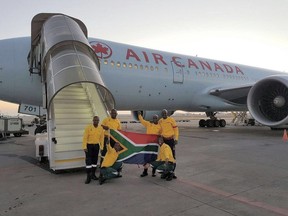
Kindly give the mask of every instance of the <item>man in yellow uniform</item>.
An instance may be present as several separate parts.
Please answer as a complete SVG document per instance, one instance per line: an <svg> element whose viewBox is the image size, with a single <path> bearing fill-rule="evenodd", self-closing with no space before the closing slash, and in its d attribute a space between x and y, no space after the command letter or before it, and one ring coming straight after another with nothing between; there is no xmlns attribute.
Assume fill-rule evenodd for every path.
<svg viewBox="0 0 288 216"><path fill-rule="evenodd" d="M99 185L103 184L106 180L111 178L122 177L121 174L121 172L123 164L122 162L117 162L117 160L120 150L121 152L121 147L119 143L115 141L113 149L110 144L104 144L107 145L107 152L105 156L101 165L99 180Z"/></svg>
<svg viewBox="0 0 288 216"><path fill-rule="evenodd" d="M158 119L159 121L158 115L153 115L153 121L152 123L149 121L144 120L141 114L141 111L139 111L138 114L138 118L140 122L146 129L146 134L149 134L160 135L160 132L161 128L159 124L158 123ZM139 176L144 177L148 175L148 167L147 169L146 164L143 164L144 168L143 173ZM153 169L152 172L152 176L155 177L155 169Z"/></svg>
<svg viewBox="0 0 288 216"><path fill-rule="evenodd" d="M100 126L99 125L99 117L94 115L93 120L93 124L86 126L83 137L82 146L83 149L85 153L86 170L87 176L85 183L85 184L89 184L91 182L91 178L95 180L99 180L98 179L95 174L97 166L99 150L103 148L104 138L104 129Z"/></svg>
<svg viewBox="0 0 288 216"><path fill-rule="evenodd" d="M176 159L175 150L175 146L178 142L179 134L179 130L175 120L171 117L169 116L168 118L168 111L165 109L163 109L162 112L162 117L159 121L159 124L161 128L161 136L163 136L164 143L168 144L170 147L172 151L174 159ZM173 179L174 178L177 178L174 173ZM176 167L176 163L174 168L175 169Z"/></svg>
<svg viewBox="0 0 288 216"><path fill-rule="evenodd" d="M164 179L168 180L166 181L171 181L174 175L173 174L174 166L176 161L175 160L171 149L164 141L162 136L160 136L158 140L158 142L160 146L160 148L156 161L154 161L150 163L153 168L163 172L162 173L161 178Z"/></svg>
<svg viewBox="0 0 288 216"><path fill-rule="evenodd" d="M104 142L105 144L110 143L110 144L113 149L115 142L113 139L110 139L110 133L109 129L120 130L121 130L121 123L119 119L117 117L118 114L116 109L112 109L110 112L110 117L105 118L102 122L102 126L106 131L105 130L105 135ZM106 145L104 145L104 147L102 151L101 152L101 160L100 164L101 164L105 155L107 151Z"/></svg>

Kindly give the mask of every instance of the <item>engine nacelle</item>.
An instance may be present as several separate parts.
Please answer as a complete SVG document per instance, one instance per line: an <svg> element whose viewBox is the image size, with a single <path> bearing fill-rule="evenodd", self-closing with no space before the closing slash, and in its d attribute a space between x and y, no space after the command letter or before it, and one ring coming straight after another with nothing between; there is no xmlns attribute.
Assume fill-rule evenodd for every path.
<svg viewBox="0 0 288 216"><path fill-rule="evenodd" d="M154 114L158 115L159 119L162 118L162 110L160 111L141 111L143 118L148 121L152 121L153 119L153 115L156 115ZM138 111L131 111L132 114L134 119L139 120L138 117ZM168 111L168 116L173 115L174 111Z"/></svg>
<svg viewBox="0 0 288 216"><path fill-rule="evenodd" d="M260 123L272 127L288 124L288 76L282 76L276 75L274 76L270 76L259 81L250 89L247 100L247 104L250 114Z"/></svg>

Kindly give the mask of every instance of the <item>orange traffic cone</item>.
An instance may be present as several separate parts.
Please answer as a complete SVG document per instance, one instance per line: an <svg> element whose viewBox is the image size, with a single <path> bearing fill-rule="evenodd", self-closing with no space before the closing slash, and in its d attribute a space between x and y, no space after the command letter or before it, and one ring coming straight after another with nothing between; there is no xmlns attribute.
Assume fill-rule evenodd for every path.
<svg viewBox="0 0 288 216"><path fill-rule="evenodd" d="M283 141L287 141L288 139L286 129L284 129L283 138L282 137Z"/></svg>

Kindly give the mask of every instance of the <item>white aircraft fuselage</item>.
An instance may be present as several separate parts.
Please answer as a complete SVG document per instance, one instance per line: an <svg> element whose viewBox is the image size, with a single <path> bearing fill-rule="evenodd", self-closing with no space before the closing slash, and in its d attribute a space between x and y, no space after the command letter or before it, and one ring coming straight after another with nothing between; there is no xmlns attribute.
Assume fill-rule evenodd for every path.
<svg viewBox="0 0 288 216"><path fill-rule="evenodd" d="M148 111L159 111L165 108L171 111L179 110L203 112L230 111L252 111L247 106L247 96L250 89L258 82L271 76L275 76L280 77L280 81L286 83L286 74L280 72L226 62L154 50L93 38L88 38L89 42L100 61L100 74L103 81L114 97L115 101L115 108L119 110L128 110L135 111L139 110ZM30 37L9 39L0 41L0 99L5 101L19 104L23 103L33 105L42 106L43 102L41 76L37 74L30 74L29 69L28 57L31 47L31 41ZM283 105L283 100L279 99L274 94L272 102L276 104L279 100ZM286 119L276 119L280 123L286 123ZM260 118L266 119L265 114Z"/></svg>
<svg viewBox="0 0 288 216"><path fill-rule="evenodd" d="M118 110L159 110L166 108L170 110L203 111L247 110L246 105L233 104L209 94L212 89L225 88L232 88L238 86L252 85L258 80L262 78L279 72L219 61L171 53L122 44L93 38L90 38L89 41L100 61L100 73L104 82L115 98L115 105ZM31 47L31 41L30 37L0 40L0 99L5 101L19 104L24 103L42 106L42 94L41 77L36 74L30 74L29 70L29 66L27 58Z"/></svg>

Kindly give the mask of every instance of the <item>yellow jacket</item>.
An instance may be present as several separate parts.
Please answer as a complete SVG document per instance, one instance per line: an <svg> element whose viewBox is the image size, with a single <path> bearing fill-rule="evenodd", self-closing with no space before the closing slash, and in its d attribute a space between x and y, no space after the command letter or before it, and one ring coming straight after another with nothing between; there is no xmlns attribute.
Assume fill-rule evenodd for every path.
<svg viewBox="0 0 288 216"><path fill-rule="evenodd" d="M108 129L121 130L121 121L120 123L119 119L115 118L117 119L110 118L112 117L108 117L106 118L102 121L102 125L107 126L110 128ZM109 135L109 130L106 130L105 133L105 135L109 136L110 134Z"/></svg>
<svg viewBox="0 0 288 216"><path fill-rule="evenodd" d="M141 124L145 127L146 127L146 134L151 134L160 135L160 132L161 128L159 124L155 124L150 122L143 119L142 115L138 115L139 120Z"/></svg>
<svg viewBox="0 0 288 216"><path fill-rule="evenodd" d="M173 137L176 141L177 139L178 141L179 133L178 127L175 120L171 117L167 117L166 119L161 118L159 121L159 124L161 128L161 135L165 138L169 138Z"/></svg>
<svg viewBox="0 0 288 216"><path fill-rule="evenodd" d="M113 148L112 148L110 144L107 144L107 152L103 160L101 167L111 167L116 161L118 157L119 153L120 152L118 152Z"/></svg>
<svg viewBox="0 0 288 216"><path fill-rule="evenodd" d="M99 126L95 128L93 124L86 126L83 136L82 147L83 149L87 149L87 144L99 144L101 150L103 149L104 139L104 128L103 130L102 126L98 125Z"/></svg>
<svg viewBox="0 0 288 216"><path fill-rule="evenodd" d="M160 148L156 161L166 161L167 158L169 162L175 163L175 160L173 156L172 151L169 145L168 145L164 143L160 146Z"/></svg>

